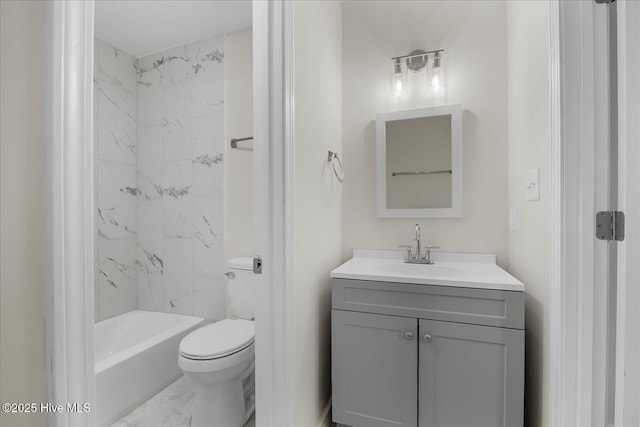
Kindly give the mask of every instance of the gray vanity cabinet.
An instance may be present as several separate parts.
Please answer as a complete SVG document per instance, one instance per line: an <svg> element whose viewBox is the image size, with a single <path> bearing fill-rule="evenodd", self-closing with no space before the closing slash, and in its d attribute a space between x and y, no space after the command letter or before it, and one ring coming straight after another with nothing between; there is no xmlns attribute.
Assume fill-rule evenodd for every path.
<svg viewBox="0 0 640 427"><path fill-rule="evenodd" d="M427 320L420 319L419 326L420 331L418 372L419 396L419 427L464 426L486 427L505 426L521 426L523 422L522 406L523 402L523 377L524 331L511 329Z"/></svg>
<svg viewBox="0 0 640 427"><path fill-rule="evenodd" d="M418 378L415 371L418 362L417 343L417 320L412 318L332 310L332 348L339 349L339 358L333 360L333 414L340 413L339 422L351 426L388 427L417 427L416 403L418 390L417 386Z"/></svg>
<svg viewBox="0 0 640 427"><path fill-rule="evenodd" d="M356 427L414 426L421 427L501 427L523 426L524 354L524 292L379 282L333 278L332 290L332 361L333 421L341 425Z"/></svg>

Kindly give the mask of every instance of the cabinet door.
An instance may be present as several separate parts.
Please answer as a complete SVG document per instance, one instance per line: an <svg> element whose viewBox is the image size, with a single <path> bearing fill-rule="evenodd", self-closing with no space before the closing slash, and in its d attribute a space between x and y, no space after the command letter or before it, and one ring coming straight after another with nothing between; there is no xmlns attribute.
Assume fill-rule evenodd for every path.
<svg viewBox="0 0 640 427"><path fill-rule="evenodd" d="M524 348L524 330L519 330L437 321L419 320L419 402L418 415L420 427L474 427L523 426Z"/></svg>
<svg viewBox="0 0 640 427"><path fill-rule="evenodd" d="M417 426L417 319L392 316L332 310L332 377L333 399L333 422L355 427L410 427Z"/></svg>

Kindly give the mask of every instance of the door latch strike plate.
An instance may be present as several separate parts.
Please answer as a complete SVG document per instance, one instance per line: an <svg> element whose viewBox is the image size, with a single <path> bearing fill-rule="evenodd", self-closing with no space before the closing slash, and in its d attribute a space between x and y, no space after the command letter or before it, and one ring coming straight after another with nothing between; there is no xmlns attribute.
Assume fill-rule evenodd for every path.
<svg viewBox="0 0 640 427"><path fill-rule="evenodd" d="M260 256L255 256L253 259L253 270L254 274L262 274L262 260Z"/></svg>

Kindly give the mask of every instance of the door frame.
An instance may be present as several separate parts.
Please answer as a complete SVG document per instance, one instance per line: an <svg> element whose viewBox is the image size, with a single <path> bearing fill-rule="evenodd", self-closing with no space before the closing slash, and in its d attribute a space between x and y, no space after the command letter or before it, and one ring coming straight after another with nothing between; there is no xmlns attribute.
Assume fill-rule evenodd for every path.
<svg viewBox="0 0 640 427"><path fill-rule="evenodd" d="M82 2L66 1L46 2L45 11L45 78L44 91L46 205L45 241L46 295L45 311L46 366L48 390L47 394L48 402L59 405L75 402L90 404L91 412L48 412L48 425L95 425L95 382L93 338L94 307L93 303L94 253L94 183L93 143L92 125L93 95L92 83L93 69L93 23L94 5L92 0Z"/></svg>
<svg viewBox="0 0 640 427"><path fill-rule="evenodd" d="M256 237L257 249L263 260L263 274L259 278L256 320L256 424L267 426L294 426L295 386L295 317L294 256L294 148L293 20L293 5L291 1L275 0L269 1L253 0L254 92L254 144Z"/></svg>
<svg viewBox="0 0 640 427"><path fill-rule="evenodd" d="M637 425L640 418L637 403L640 398L639 347L637 330L621 327L639 324L638 307L640 300L638 262L627 263L619 257L618 266L607 264L607 245L618 245L619 254L634 254L636 261L640 256L638 231L629 221L625 243L602 242L595 239L594 214L600 210L623 209L637 228L639 193L621 185L618 200L620 208L609 206L608 192L609 160L606 144L610 129L607 89L609 76L602 52L608 52L607 6L594 1L570 2L550 0L550 7L550 254L549 321L547 327L549 363L548 376L549 392L548 397L549 425L606 425L607 421L617 425ZM638 90L638 29L631 25L623 26L625 22L633 22L630 13L638 20L638 3L622 0L618 2L618 38L627 37L635 46L626 45L626 54L618 55L619 97L619 159L628 162L628 168L618 170L618 183L637 183L639 179L638 121L625 121L624 117L636 117L640 114L637 98L622 96L631 88ZM615 380L615 414L607 413L607 362L607 287L602 285L617 266L618 276L617 332L615 348L616 369Z"/></svg>
<svg viewBox="0 0 640 427"><path fill-rule="evenodd" d="M608 47L606 5L598 5L594 1L568 2L553 0L550 4L550 128L551 132L550 223L550 282L548 336L549 372L549 407L550 425L604 425L605 391L603 376L606 371L606 347L601 341L606 335L606 322L602 321L602 313L606 306L602 297L603 286L598 286L599 280L607 280L607 243L594 240L595 212L608 209L608 170L603 170L603 164L608 165L606 154L609 127L608 106L608 79L606 55Z"/></svg>
<svg viewBox="0 0 640 427"><path fill-rule="evenodd" d="M45 100L43 111L45 119L46 213L46 245L45 249L46 277L46 367L49 402L64 405L68 402L88 403L95 409L95 383L93 341L94 306L93 283L94 259L94 156L92 140L94 0L77 1L61 0L46 3L45 20L46 47ZM257 248L264 260L256 309L256 328L256 394L258 425L293 425L294 381L292 366L295 362L295 342L293 276L293 155L292 3L280 0L267 2L254 0L254 33L255 135ZM87 413L48 413L48 425L95 425L95 410Z"/></svg>
<svg viewBox="0 0 640 427"><path fill-rule="evenodd" d="M640 262L640 230L638 226L640 222L640 195L638 189L640 178L640 123L637 119L640 115L640 26L640 1L618 0L617 5L618 70L618 103L619 107L618 144L618 191L618 209L624 212L627 218L626 239L618 243L618 256L617 275L618 276L616 334L615 413L615 426L640 425L640 333L637 328L640 323Z"/></svg>

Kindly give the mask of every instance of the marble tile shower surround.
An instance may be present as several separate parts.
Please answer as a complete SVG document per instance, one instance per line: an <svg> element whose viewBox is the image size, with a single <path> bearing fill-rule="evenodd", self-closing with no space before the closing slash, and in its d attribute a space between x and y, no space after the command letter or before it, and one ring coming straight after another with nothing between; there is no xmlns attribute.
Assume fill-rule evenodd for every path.
<svg viewBox="0 0 640 427"><path fill-rule="evenodd" d="M117 304L100 299L100 317L105 318L131 309L131 289L135 308L200 316L215 320L225 317L225 287L223 245L224 127L224 34L139 58L117 69L124 74L111 81L115 87L121 85L115 81L126 81L126 88L133 81L134 109L122 108L121 122L104 118L98 105L98 122L106 121L107 125L103 133L98 132L98 145L118 145L120 152L109 146L114 157L118 153L117 167L98 167L98 199L98 206L99 238L115 246L114 240L133 238L133 245L118 247L119 263L125 266L133 285L121 277L113 281L109 290L118 295ZM121 128L129 129L127 119L134 119L133 138L118 138L119 144L108 141L107 136L118 135ZM101 235L101 215L111 215L105 218L103 228L114 228L113 219L121 231L126 231L131 235ZM108 254L113 259L113 251L101 251L99 242L98 253L100 266ZM103 281L110 279L114 275L108 274Z"/></svg>
<svg viewBox="0 0 640 427"><path fill-rule="evenodd" d="M95 39L94 76L94 139L97 176L96 185L97 228L96 249L95 312L96 320L101 320L136 309L136 201L137 127L135 58L101 40Z"/></svg>

